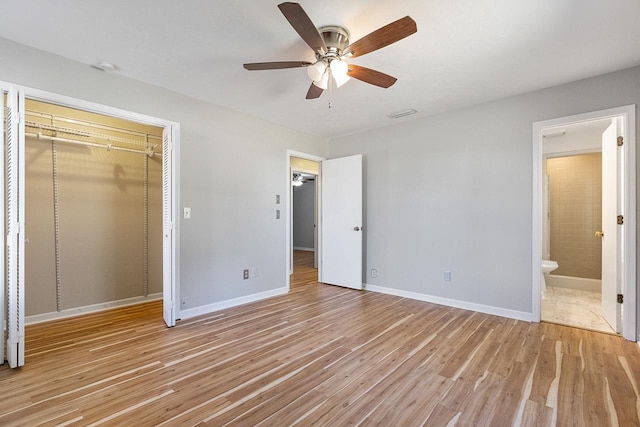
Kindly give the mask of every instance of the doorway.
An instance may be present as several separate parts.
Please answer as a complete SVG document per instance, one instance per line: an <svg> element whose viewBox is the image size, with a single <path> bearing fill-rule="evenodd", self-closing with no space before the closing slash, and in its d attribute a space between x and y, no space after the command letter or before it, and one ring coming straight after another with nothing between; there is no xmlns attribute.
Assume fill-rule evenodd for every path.
<svg viewBox="0 0 640 427"><path fill-rule="evenodd" d="M291 181L293 177L292 159L299 158L316 162L319 167L316 177L316 214L317 252L318 282L361 290L363 289L362 272L362 237L364 228L362 222L362 167L363 159L361 154L327 160L320 157L287 150L286 168L286 180L288 188L286 202L286 228L287 290L290 290L290 277L293 271L292 212L292 188ZM276 196L276 203L279 203L279 196Z"/></svg>
<svg viewBox="0 0 640 427"><path fill-rule="evenodd" d="M320 162L325 159L320 157L298 152L287 151L287 179L289 190L287 196L287 261L288 266L287 283L288 289L296 283L318 282L321 244L319 237L320 225L319 221L320 195ZM292 277L295 273L295 277L292 283Z"/></svg>
<svg viewBox="0 0 640 427"><path fill-rule="evenodd" d="M25 312L27 324L58 319L94 311L97 305L102 309L151 301L162 297L162 128L38 101L25 99L25 222L26 226L25 277Z"/></svg>
<svg viewBox="0 0 640 427"><path fill-rule="evenodd" d="M611 333L621 333L627 339L636 341L635 224L635 107L631 106L534 123L533 145L534 149L533 252L533 321L542 320ZM543 276L540 259L556 262ZM624 304L618 303L618 295L624 296Z"/></svg>
<svg viewBox="0 0 640 427"><path fill-rule="evenodd" d="M4 181L2 201L4 205L0 214L6 221L7 230L2 245L5 257L4 268L6 280L2 285L2 308L0 312L0 323L5 323L4 337L6 341L6 357L10 367L15 368L24 365L25 329L25 229L25 134L25 99L42 102L92 113L101 114L151 126L162 128L162 280L163 318L168 327L174 326L179 315L176 304L179 287L178 278L179 254L177 213L178 187L178 155L180 124L173 122L98 104L0 81L0 90L4 96L0 97L5 114L6 132L3 132L6 156L0 161Z"/></svg>
<svg viewBox="0 0 640 427"><path fill-rule="evenodd" d="M317 281L318 273L317 243L318 237L316 232L317 217L317 179L318 163L307 161L315 169L315 173L308 172L311 168L306 168L307 172L301 171L298 165L302 159L292 157L292 225L293 273L298 281L302 275L305 281Z"/></svg>
<svg viewBox="0 0 640 427"><path fill-rule="evenodd" d="M611 118L546 129L543 134L543 225L543 258L555 262L558 267L544 275L541 306L541 319L544 321L609 333L615 333L614 327L604 318L602 310L602 263L603 259L602 214L602 195L615 193L616 188L606 188L609 183L603 179L603 169L612 169L615 174L616 163L603 165L602 146L602 135L611 123Z"/></svg>

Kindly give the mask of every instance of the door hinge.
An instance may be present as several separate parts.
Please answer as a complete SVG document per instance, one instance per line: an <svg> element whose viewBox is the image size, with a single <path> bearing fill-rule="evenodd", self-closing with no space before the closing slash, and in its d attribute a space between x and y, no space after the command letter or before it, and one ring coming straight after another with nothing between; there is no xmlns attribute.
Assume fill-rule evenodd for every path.
<svg viewBox="0 0 640 427"><path fill-rule="evenodd" d="M617 146L623 146L624 140L622 136L618 136L620 137L617 137Z"/></svg>
<svg viewBox="0 0 640 427"><path fill-rule="evenodd" d="M623 215L618 215L617 218L617 224L619 225L623 225L624 221Z"/></svg>
<svg viewBox="0 0 640 427"><path fill-rule="evenodd" d="M623 294L617 294L617 303L622 304L623 302Z"/></svg>

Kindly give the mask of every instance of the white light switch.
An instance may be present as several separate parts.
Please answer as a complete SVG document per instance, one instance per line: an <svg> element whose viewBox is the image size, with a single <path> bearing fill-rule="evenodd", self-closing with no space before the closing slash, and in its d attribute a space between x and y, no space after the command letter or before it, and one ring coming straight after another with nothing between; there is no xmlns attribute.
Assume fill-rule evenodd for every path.
<svg viewBox="0 0 640 427"><path fill-rule="evenodd" d="M183 215L184 219L190 219L191 217L191 208L189 207L184 207L183 210Z"/></svg>

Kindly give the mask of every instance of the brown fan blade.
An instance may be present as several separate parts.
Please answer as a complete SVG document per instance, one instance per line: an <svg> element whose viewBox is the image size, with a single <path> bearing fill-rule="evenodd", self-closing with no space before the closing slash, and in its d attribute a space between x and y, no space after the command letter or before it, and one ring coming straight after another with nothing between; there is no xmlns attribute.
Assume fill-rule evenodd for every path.
<svg viewBox="0 0 640 427"><path fill-rule="evenodd" d="M302 61L281 61L279 62L273 62L251 63L247 63L243 65L244 68L251 71L256 70L266 70L281 69L292 68L305 67L312 64L310 62Z"/></svg>
<svg viewBox="0 0 640 427"><path fill-rule="evenodd" d="M312 83L307 93L306 98L307 99L315 99L320 97L323 92L323 89L319 87Z"/></svg>
<svg viewBox="0 0 640 427"><path fill-rule="evenodd" d="M387 46L400 40L416 32L417 28L415 21L407 16L380 28L355 42L344 49L344 54L352 53L351 57L355 57L363 55Z"/></svg>
<svg viewBox="0 0 640 427"><path fill-rule="evenodd" d="M398 79L394 77L375 70L360 66L349 64L348 67L349 69L348 74L349 76L367 83L378 86L383 88L387 88L393 85Z"/></svg>
<svg viewBox="0 0 640 427"><path fill-rule="evenodd" d="M325 43L318 31L316 27L303 9L298 3L286 2L278 5L278 7L285 17L300 36L311 48L315 52L319 51L322 48L325 53L328 50Z"/></svg>

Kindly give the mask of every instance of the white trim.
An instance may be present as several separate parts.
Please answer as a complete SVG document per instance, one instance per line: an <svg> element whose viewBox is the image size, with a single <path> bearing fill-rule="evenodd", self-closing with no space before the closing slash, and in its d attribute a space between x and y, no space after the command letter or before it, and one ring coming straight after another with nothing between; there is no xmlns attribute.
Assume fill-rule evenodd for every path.
<svg viewBox="0 0 640 427"><path fill-rule="evenodd" d="M600 119L619 117L623 117L625 142L623 147L625 151L624 202L623 213L625 217L624 236L624 250L625 258L623 265L622 279L625 289L625 304L628 304L623 312L623 337L628 340L635 341L639 338L636 334L637 325L636 320L637 311L636 302L637 289L636 270L636 240L636 126L635 122L636 112L636 105L629 105L620 107L552 119L533 123L532 142L532 253L531 275L532 285L532 321L539 322L541 314L541 273L540 262L542 254L542 181L541 177L542 169L542 131L547 128Z"/></svg>
<svg viewBox="0 0 640 427"><path fill-rule="evenodd" d="M286 258L285 267L286 285L287 293L290 289L290 276L293 272L292 259L292 208L291 191L292 187L291 182L291 157L295 157L304 159L314 161L319 163L326 159L323 157L288 149L286 151L286 190L284 210L285 210L285 232ZM316 226L316 230L318 238L317 244L318 273L319 274L318 281L321 282L320 272L321 272L320 264L322 247L321 232L321 221L319 217ZM321 212L321 197L322 186L321 167L319 167L316 180L317 198L316 209L318 213Z"/></svg>
<svg viewBox="0 0 640 427"><path fill-rule="evenodd" d="M147 296L148 297L141 296L102 303L67 309L57 312L44 313L35 315L27 316L25 323L30 325L55 320L64 319L86 314L108 310L119 307L131 306L162 299L162 293L155 293Z"/></svg>
<svg viewBox="0 0 640 427"><path fill-rule="evenodd" d="M26 98L73 108L104 115L110 116L153 126L164 127L168 125L179 125L179 123L173 121L146 115L126 110L76 98L38 89L30 88L19 85L13 85L24 89Z"/></svg>
<svg viewBox="0 0 640 427"><path fill-rule="evenodd" d="M314 252L315 250L314 248L302 247L295 246L294 245L293 250L305 251L310 252Z"/></svg>
<svg viewBox="0 0 640 427"><path fill-rule="evenodd" d="M494 306L490 306L453 299L440 297L392 288L384 287L375 285L365 284L364 289L369 291L392 295L451 307L479 312L492 315L520 320L530 322L532 317L530 313L503 308Z"/></svg>
<svg viewBox="0 0 640 427"><path fill-rule="evenodd" d="M184 310L181 311L181 319L183 320L194 317L207 314L221 310L273 297L287 294L289 290L287 287L284 287L258 293L218 302L211 304L196 307Z"/></svg>

